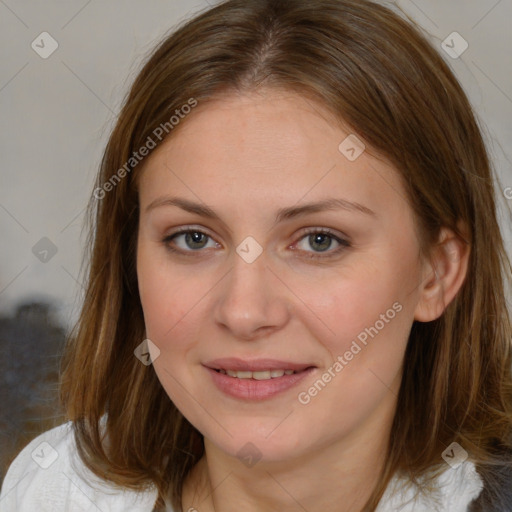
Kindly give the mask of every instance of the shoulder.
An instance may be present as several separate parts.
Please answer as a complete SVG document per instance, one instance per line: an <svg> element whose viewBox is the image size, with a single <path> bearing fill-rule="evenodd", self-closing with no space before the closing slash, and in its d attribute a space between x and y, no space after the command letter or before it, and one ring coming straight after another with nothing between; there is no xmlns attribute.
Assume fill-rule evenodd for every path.
<svg viewBox="0 0 512 512"><path fill-rule="evenodd" d="M0 508L3 512L64 511L70 510L84 512L101 510L105 512L119 512L127 510L138 512L151 512L158 494L154 489L143 492L137 492L119 488L97 477L83 464L77 452L71 421L43 433L30 442L17 456L10 466L3 482L0 497Z"/></svg>

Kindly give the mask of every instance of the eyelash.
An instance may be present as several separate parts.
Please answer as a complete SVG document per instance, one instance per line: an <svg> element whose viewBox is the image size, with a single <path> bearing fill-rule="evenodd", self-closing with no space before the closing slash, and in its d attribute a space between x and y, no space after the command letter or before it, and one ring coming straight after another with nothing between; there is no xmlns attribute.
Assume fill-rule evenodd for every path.
<svg viewBox="0 0 512 512"><path fill-rule="evenodd" d="M343 251L351 247L351 245L348 240L338 237L329 228L307 228L298 241L299 242L311 234L320 234L327 235L332 239L339 243L339 247L331 251L325 252L316 252L302 251L308 254L307 258L314 259L324 259L336 256ZM192 229L189 227L184 227L165 237L162 242L170 252L177 253L187 256L193 256L189 253L200 253L201 249L195 250L184 251L171 246L170 243L179 235L190 233L199 233L204 235L209 239L213 240L211 236L198 229Z"/></svg>

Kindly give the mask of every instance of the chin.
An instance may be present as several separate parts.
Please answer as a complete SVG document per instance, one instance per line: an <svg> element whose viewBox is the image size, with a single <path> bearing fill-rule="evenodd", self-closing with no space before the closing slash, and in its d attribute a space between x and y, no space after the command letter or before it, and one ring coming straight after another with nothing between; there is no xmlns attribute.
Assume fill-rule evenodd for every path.
<svg viewBox="0 0 512 512"><path fill-rule="evenodd" d="M283 462L298 456L306 447L302 446L302 442L306 437L305 432L300 432L296 429L290 430L277 426L280 422L273 419L268 426L262 424L260 428L255 428L246 422L236 425L232 424L227 426L227 429L232 436L227 435L224 430L220 436L218 431L212 433L210 428L204 434L206 439L227 455L238 458L249 467L257 462Z"/></svg>

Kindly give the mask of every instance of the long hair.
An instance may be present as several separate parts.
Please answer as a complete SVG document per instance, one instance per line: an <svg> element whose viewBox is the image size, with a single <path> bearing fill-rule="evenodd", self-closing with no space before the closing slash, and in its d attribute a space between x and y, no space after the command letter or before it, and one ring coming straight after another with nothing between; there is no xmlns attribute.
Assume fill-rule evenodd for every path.
<svg viewBox="0 0 512 512"><path fill-rule="evenodd" d="M180 510L183 481L204 452L203 437L179 412L161 386L152 367L142 365L133 351L143 340L145 331L136 273L136 243L139 212L137 178L143 165L134 155L142 147L156 146L187 122L186 116L170 122L171 117L191 106L204 103L223 94L247 92L265 86L299 93L321 103L378 154L394 165L402 180L420 233L422 254L428 257L443 226L451 229L469 243L470 253L466 279L458 293L439 319L426 323L414 322L405 356L403 377L383 471L364 510L374 511L392 476L400 471L415 481L442 467L441 452L455 440L467 450L487 485L479 503L483 511L500 506L505 497L501 489L511 448L512 414L511 318L507 308L505 283L512 273L497 220L494 176L476 119L466 95L446 63L417 28L386 7L366 0L228 0L196 16L165 38L152 53L131 87L105 150L94 193L89 204L90 250L87 254L86 292L80 317L69 338L63 362L61 397L73 426L80 457L94 473L125 488L142 489L155 484L161 501L168 495L173 506Z"/></svg>

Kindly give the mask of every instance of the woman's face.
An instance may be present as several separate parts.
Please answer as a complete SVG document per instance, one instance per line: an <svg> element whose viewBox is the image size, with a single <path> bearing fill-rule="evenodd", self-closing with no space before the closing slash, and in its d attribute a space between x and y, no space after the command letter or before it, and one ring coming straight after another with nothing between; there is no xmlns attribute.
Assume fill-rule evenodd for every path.
<svg viewBox="0 0 512 512"><path fill-rule="evenodd" d="M140 219L137 252L138 280L148 339L153 343L154 367L162 386L182 413L207 439L227 454L285 461L351 438L360 431L372 436L389 426L394 413L405 348L420 299L420 287L427 274L420 260L412 213L395 169L372 156L332 120L322 107L298 95L268 91L224 98L197 107L184 124L147 159L140 183Z"/></svg>

